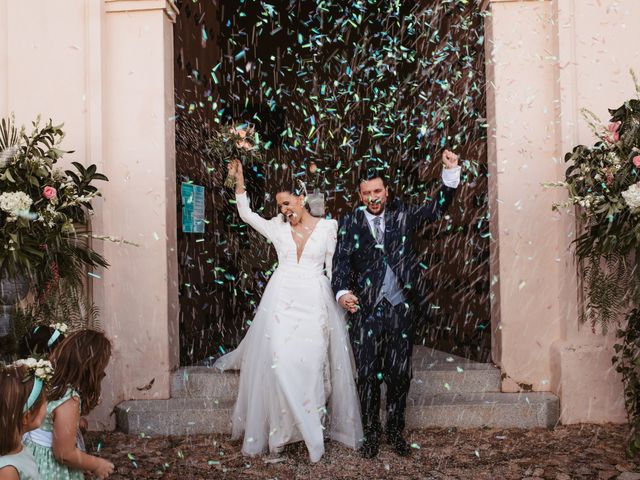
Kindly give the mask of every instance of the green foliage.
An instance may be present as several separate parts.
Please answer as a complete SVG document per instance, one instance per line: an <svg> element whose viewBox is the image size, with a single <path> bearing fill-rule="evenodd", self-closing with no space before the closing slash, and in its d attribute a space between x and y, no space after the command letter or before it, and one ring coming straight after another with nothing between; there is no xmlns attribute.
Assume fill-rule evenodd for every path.
<svg viewBox="0 0 640 480"><path fill-rule="evenodd" d="M627 455L632 458L640 453L640 337L640 311L637 307L626 317L626 328L617 330L617 337L622 343L614 346L616 354L611 360L616 366L616 371L622 375L625 386L625 404L627 413L630 420L630 435L627 447Z"/></svg>
<svg viewBox="0 0 640 480"><path fill-rule="evenodd" d="M51 120L42 127L36 119L30 134L26 133L24 127L18 128L11 117L0 120L0 268L14 275L22 271L31 277L35 287L40 290L52 279L52 272L77 284L81 278L81 269L85 266L95 267L108 265L105 259L78 239L75 226L87 224L87 214L92 208L91 201L101 193L92 183L97 180L108 181L107 177L98 172L95 164L85 167L77 162L72 162L73 168L64 171L55 165L66 152L58 147L64 136L62 125L53 125Z"/></svg>
<svg viewBox="0 0 640 480"><path fill-rule="evenodd" d="M588 287L588 294L585 300L584 310L581 314L581 322L590 322L594 327L598 322L605 332L611 324L615 323L627 313L631 298L634 293L633 284L636 279L633 268L627 257L617 253L612 253L605 255L599 255L595 253L585 260L582 272L585 283Z"/></svg>
<svg viewBox="0 0 640 480"><path fill-rule="evenodd" d="M76 283L62 280L38 301L32 302L22 307L18 307L13 317L12 328L8 345L5 350L14 355L17 353L19 340L35 325L52 325L58 323L65 323L71 331L87 328L100 328L99 315L99 310L95 304L88 299L84 293L82 286Z"/></svg>

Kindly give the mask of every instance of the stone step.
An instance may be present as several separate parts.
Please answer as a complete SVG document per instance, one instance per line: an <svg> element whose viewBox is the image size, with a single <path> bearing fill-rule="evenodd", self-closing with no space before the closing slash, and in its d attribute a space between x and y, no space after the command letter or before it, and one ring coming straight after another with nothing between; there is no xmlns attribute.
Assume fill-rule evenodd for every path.
<svg viewBox="0 0 640 480"><path fill-rule="evenodd" d="M500 373L499 369L490 364L474 362L441 352L423 347L415 347L413 358L413 376L410 395L414 396L453 393L500 392ZM223 402L235 400L238 391L239 375L235 372L228 372L222 373L211 367L198 366L181 368L172 375L171 384L171 397L176 398L212 398Z"/></svg>
<svg viewBox="0 0 640 480"><path fill-rule="evenodd" d="M500 392L500 372L496 369L486 370L444 371L414 370L410 392L410 396L430 394L490 392ZM173 374L171 382L171 398L205 398L216 399L220 401L233 401L237 397L239 381L239 374L231 372L220 373L206 367L189 367L179 370Z"/></svg>
<svg viewBox="0 0 640 480"><path fill-rule="evenodd" d="M534 428L538 427L551 428L555 426L559 420L560 409L558 397L547 392L506 393L498 392L427 395L416 398L408 398L406 421L407 428L413 429L437 427L444 428L454 427L463 428L478 428L482 427L501 428Z"/></svg>
<svg viewBox="0 0 640 480"><path fill-rule="evenodd" d="M231 418L233 406L233 401L221 402L216 400L201 398L172 398L164 400L133 400L122 402L115 408L117 429L126 433L155 435L183 435L221 433L230 433Z"/></svg>
<svg viewBox="0 0 640 480"><path fill-rule="evenodd" d="M553 427L559 420L559 402L557 396L544 392L512 393L451 393L432 395L424 395L409 400L406 413L407 429L439 427L476 428L480 427L503 428L516 428ZM233 402L201 398L173 398L166 400L143 400L125 401L116 407L116 416L118 428L127 433L138 434L187 435L191 434L230 433L230 427Z"/></svg>

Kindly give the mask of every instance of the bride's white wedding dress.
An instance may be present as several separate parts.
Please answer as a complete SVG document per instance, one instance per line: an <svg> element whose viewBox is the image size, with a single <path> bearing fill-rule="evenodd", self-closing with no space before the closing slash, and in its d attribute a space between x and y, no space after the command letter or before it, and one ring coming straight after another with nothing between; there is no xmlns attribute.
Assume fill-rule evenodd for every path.
<svg viewBox="0 0 640 480"><path fill-rule="evenodd" d="M237 349L218 359L215 366L221 369L241 370L239 392L233 415L233 438L244 436L242 452L251 456L267 451L278 452L286 444L304 440L312 462L319 461L324 452L324 431L333 439L353 448L358 448L362 438L360 407L354 380L351 349L342 309L337 305L330 286L332 258L336 246L337 224L335 220L321 219L309 237L299 259L290 224L283 221L281 214L267 221L252 211L246 193L235 196L241 218L269 240L276 248L278 265L264 292L255 317L246 335Z"/></svg>

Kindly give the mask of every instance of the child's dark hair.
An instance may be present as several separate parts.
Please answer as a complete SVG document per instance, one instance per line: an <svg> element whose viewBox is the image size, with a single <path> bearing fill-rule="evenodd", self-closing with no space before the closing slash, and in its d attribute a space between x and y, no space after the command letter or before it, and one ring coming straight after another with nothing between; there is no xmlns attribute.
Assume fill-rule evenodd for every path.
<svg viewBox="0 0 640 480"><path fill-rule="evenodd" d="M68 388L72 388L79 393L81 400L81 414L86 415L97 406L100 397L102 380L111 355L111 343L102 332L88 329L74 332L66 338L57 346L52 355L51 359L54 369L54 374L51 380L48 401L58 400L63 397Z"/></svg>
<svg viewBox="0 0 640 480"><path fill-rule="evenodd" d="M34 385L34 377L29 378L29 370L24 366L9 365L0 367L0 455L6 455L20 447L24 417L27 413L37 411L45 399L46 389L42 388L40 395L28 411L23 412Z"/></svg>
<svg viewBox="0 0 640 480"><path fill-rule="evenodd" d="M25 358L33 356L47 356L52 352L55 347L61 343L65 336L60 332L56 339L54 336L56 329L52 327L43 325L36 325L29 330L21 339L19 347L19 354L21 358Z"/></svg>

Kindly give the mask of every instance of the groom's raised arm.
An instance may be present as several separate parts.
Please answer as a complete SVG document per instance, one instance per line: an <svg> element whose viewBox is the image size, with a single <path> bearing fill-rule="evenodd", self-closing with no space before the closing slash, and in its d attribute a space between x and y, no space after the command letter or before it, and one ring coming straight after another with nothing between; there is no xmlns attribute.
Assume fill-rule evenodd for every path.
<svg viewBox="0 0 640 480"><path fill-rule="evenodd" d="M416 229L425 224L433 222L439 219L452 202L456 190L460 182L461 167L457 165L457 155L454 160L444 166L442 173L442 185L435 197L425 204L418 206L413 206L408 208L409 214L408 221L411 229Z"/></svg>
<svg viewBox="0 0 640 480"><path fill-rule="evenodd" d="M335 295L343 291L349 291L352 287L352 275L351 260L352 244L353 238L348 233L351 222L351 215L345 215L340 219L338 227L337 242L336 250L333 256L332 275L332 288Z"/></svg>

